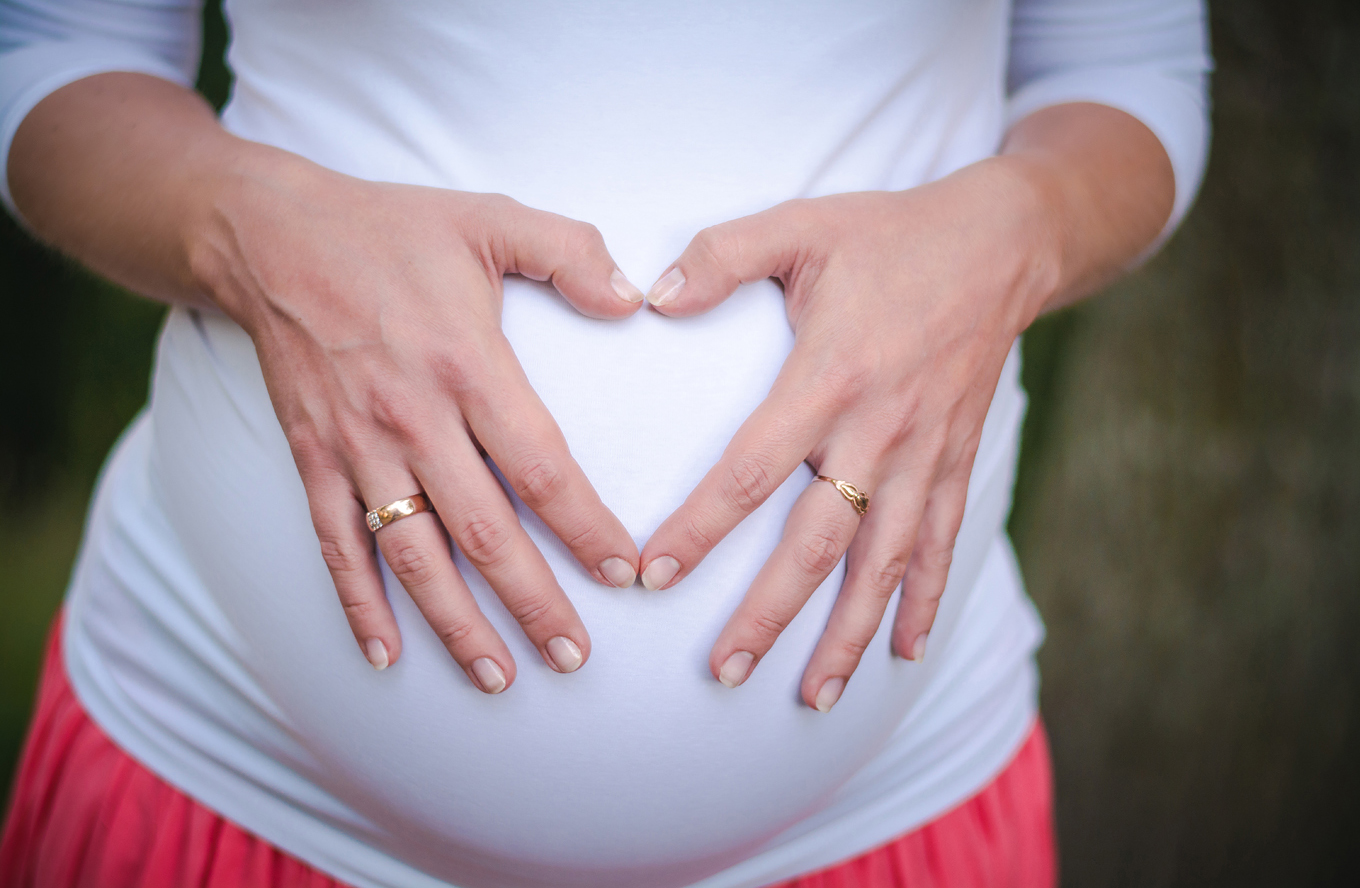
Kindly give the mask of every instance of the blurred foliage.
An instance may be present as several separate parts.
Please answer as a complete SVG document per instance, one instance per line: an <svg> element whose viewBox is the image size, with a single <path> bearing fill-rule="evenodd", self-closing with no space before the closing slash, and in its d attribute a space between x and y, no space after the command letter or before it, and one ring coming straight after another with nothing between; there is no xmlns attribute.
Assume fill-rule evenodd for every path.
<svg viewBox="0 0 1360 888"><path fill-rule="evenodd" d="M1032 399L1011 526L1030 586L1051 633L1042 654L1044 712L1054 744L1064 884L1073 886L1360 885L1360 660L1353 639L1360 631L1360 5L1322 0L1290 5L1226 0L1214 7L1215 149L1199 204L1176 239L1148 266L1101 297L1042 321L1026 335L1024 377ZM144 401L154 338L163 310L96 280L31 242L6 220L0 229L0 528L0 786L5 785L30 706L44 630L61 597L94 474L112 441ZM220 108L231 82L220 61L226 32L214 3L208 5L200 88Z"/></svg>
<svg viewBox="0 0 1360 888"><path fill-rule="evenodd" d="M0 345L0 547L0 797L5 799L31 706L46 630L61 600L80 537L86 503L99 467L114 441L145 402L156 336L165 308L132 295L96 277L31 240L6 213L0 212ZM197 87L218 109L225 103L231 84L223 59L227 33L218 2L209 2L204 14L204 53Z"/></svg>
<svg viewBox="0 0 1360 888"><path fill-rule="evenodd" d="M1038 330L1049 351L1027 368L1037 396L1012 526L1027 580L1051 633L1042 654L1043 706L1055 749L1063 868L1068 885L1360 885L1360 542L1360 4L1333 2L1276 4L1254 1L1216 4L1211 22L1216 56L1214 150L1198 206L1174 242L1143 271Z"/></svg>

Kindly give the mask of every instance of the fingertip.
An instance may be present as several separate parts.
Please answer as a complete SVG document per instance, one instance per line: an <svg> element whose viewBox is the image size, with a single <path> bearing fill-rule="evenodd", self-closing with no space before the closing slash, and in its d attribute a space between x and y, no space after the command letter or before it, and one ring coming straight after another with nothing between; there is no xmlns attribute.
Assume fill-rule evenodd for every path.
<svg viewBox="0 0 1360 888"><path fill-rule="evenodd" d="M372 637L360 643L365 657L373 668L377 671L382 671L389 666L389 656L387 647L381 639L376 637Z"/></svg>
<svg viewBox="0 0 1360 888"><path fill-rule="evenodd" d="M508 670L504 668L495 660L487 656L476 658L470 665L469 675L478 689L489 695L499 694L505 690L513 683L514 677L513 663Z"/></svg>
<svg viewBox="0 0 1360 888"><path fill-rule="evenodd" d="M847 678L839 676L833 676L825 680L810 703L813 708L822 713L829 713L842 696L847 683Z"/></svg>
<svg viewBox="0 0 1360 888"><path fill-rule="evenodd" d="M567 674L577 671L585 663L585 656L580 647L571 639L565 636L556 636L546 643L544 650L549 665L557 672Z"/></svg>
<svg viewBox="0 0 1360 888"><path fill-rule="evenodd" d="M642 582L645 588L650 591L660 590L673 580L680 571L680 565L677 559L668 555L663 555L651 560L642 571Z"/></svg>
<svg viewBox="0 0 1360 888"><path fill-rule="evenodd" d="M613 556L604 560L600 566L600 572L608 583L616 588L628 588L633 586L636 581L638 572L634 564L619 556Z"/></svg>
<svg viewBox="0 0 1360 888"><path fill-rule="evenodd" d="M932 621L923 625L915 620L901 620L894 628L891 647L894 654L903 659L914 662L923 662Z"/></svg>
<svg viewBox="0 0 1360 888"><path fill-rule="evenodd" d="M752 652L744 650L737 650L726 656L719 664L715 655L711 660L710 668L715 678L725 686L729 688L736 688L745 682L753 672L756 662L755 656Z"/></svg>
<svg viewBox="0 0 1360 888"><path fill-rule="evenodd" d="M401 645L399 640L393 642L377 636L372 636L360 644L367 660L375 670L380 672L395 664L401 656Z"/></svg>
<svg viewBox="0 0 1360 888"><path fill-rule="evenodd" d="M640 307L645 297L641 290L632 283L619 269L615 268L610 276L610 285L621 302L629 307L630 312Z"/></svg>
<svg viewBox="0 0 1360 888"><path fill-rule="evenodd" d="M683 291L687 281L686 277L679 267L672 267L655 282L646 295L646 301L654 307L664 312L666 308L677 300Z"/></svg>

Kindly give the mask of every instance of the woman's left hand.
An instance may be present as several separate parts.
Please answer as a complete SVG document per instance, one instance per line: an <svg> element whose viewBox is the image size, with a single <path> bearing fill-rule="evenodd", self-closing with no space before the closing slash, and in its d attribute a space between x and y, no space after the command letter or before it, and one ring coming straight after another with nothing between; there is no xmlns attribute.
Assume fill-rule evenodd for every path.
<svg viewBox="0 0 1360 888"><path fill-rule="evenodd" d="M781 540L715 643L709 662L714 675L730 687L742 682L848 550L846 579L801 683L804 702L824 712L834 705L882 621L890 596L903 587L891 639L899 656L921 660L947 576L982 427L1007 351L1059 286L1057 236L1039 194L1010 159L997 156L910 191L857 193L794 201L701 231L647 297L661 313L678 317L702 313L729 297L739 284L774 277L782 282L796 342L766 400L740 428L716 466L648 541L641 558L645 586L663 589L683 579L719 541L806 461L820 474L847 481L869 495L872 504L863 518L831 483L812 483L796 501Z"/></svg>

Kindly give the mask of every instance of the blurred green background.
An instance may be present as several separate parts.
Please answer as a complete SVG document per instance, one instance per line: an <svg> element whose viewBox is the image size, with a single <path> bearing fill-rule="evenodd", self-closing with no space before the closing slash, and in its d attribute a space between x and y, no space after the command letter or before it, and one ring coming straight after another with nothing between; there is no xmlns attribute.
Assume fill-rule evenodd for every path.
<svg viewBox="0 0 1360 888"><path fill-rule="evenodd" d="M1044 320L1025 336L1025 380L1032 397L1012 527L1029 586L1050 628L1042 654L1043 706L1055 751L1063 881L1067 886L1360 885L1360 328L1360 3L1225 1L1214 6L1214 149L1199 203L1173 242L1145 268L1096 299ZM0 225L0 697L0 794L6 790L30 707L45 630L62 596L92 482L107 448L145 400L152 345L163 310L93 278L31 242L6 218ZM230 84L220 61L225 32L216 8L209 8L200 89L220 105Z"/></svg>

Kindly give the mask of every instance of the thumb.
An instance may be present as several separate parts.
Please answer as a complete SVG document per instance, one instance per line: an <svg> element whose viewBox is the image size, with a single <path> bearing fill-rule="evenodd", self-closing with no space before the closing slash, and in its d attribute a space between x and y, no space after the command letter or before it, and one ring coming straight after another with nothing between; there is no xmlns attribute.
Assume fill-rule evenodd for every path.
<svg viewBox="0 0 1360 888"><path fill-rule="evenodd" d="M643 295L621 272L607 250L602 236L595 226L558 215L525 207L516 203L509 214L504 227L506 267L503 271L518 273L535 280L550 280L565 299L582 314L592 318L617 319L631 315L642 305Z"/></svg>
<svg viewBox="0 0 1360 888"><path fill-rule="evenodd" d="M646 298L660 313L674 317L692 316L709 310L727 299L739 285L772 277L785 278L797 259L805 226L800 223L795 203L787 203L763 212L710 227L699 232L676 261L653 285Z"/></svg>

